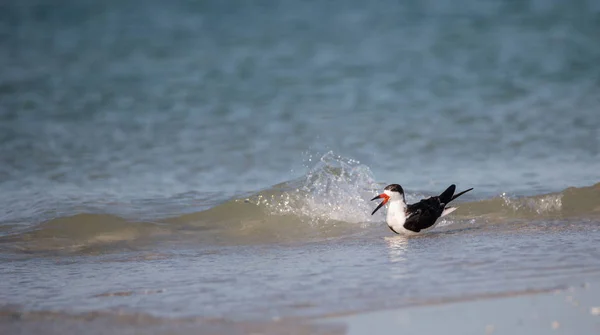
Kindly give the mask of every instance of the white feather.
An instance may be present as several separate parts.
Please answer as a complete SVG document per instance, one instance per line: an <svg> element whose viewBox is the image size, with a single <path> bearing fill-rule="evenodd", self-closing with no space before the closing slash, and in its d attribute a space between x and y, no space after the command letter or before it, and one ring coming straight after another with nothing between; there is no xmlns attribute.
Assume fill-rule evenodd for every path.
<svg viewBox="0 0 600 335"><path fill-rule="evenodd" d="M445 208L440 217L443 217L453 212L458 208L456 207L448 207L446 208Z"/></svg>
<svg viewBox="0 0 600 335"><path fill-rule="evenodd" d="M386 220L389 227L399 234L406 235L416 235L435 228L439 224L438 220L435 224L428 228L423 230L419 233L403 228L407 218L406 211L407 206L405 202L404 195L397 192L386 191L383 192L389 196L389 206L387 210L387 215ZM440 217L443 217L455 211L458 207L446 207Z"/></svg>

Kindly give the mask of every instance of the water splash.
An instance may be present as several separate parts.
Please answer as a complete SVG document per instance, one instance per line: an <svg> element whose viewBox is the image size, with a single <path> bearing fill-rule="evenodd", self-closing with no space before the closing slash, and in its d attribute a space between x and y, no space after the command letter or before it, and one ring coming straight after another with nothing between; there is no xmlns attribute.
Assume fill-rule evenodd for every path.
<svg viewBox="0 0 600 335"><path fill-rule="evenodd" d="M311 223L335 221L341 221L353 223L365 223L377 220L381 221L381 217L370 215L373 205L369 201L375 193L377 186L370 168L356 160L342 157L330 151L321 157L305 176L299 180L295 187L285 191L279 195L263 196L257 202L267 208L270 215L292 215L303 218L308 218ZM313 158L309 157L308 161L312 162Z"/></svg>
<svg viewBox="0 0 600 335"><path fill-rule="evenodd" d="M505 192L499 197L504 201L504 205L515 212L532 212L540 215L555 212L561 211L562 207L562 201L563 193L543 195L545 196L518 198L510 198Z"/></svg>

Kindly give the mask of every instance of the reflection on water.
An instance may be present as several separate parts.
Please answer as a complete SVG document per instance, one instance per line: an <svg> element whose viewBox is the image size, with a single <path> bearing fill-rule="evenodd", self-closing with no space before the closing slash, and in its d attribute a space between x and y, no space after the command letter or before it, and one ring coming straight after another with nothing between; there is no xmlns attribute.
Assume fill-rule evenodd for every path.
<svg viewBox="0 0 600 335"><path fill-rule="evenodd" d="M399 236L387 237L385 238L388 248L389 258L391 265L391 278L396 279L402 279L407 277L408 273L408 267L406 254L409 246L409 241L407 237L398 235Z"/></svg>

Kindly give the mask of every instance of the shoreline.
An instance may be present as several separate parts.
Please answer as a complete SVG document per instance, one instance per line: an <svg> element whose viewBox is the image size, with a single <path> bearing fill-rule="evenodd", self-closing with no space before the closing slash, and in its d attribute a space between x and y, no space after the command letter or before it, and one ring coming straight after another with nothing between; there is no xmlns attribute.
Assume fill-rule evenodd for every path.
<svg viewBox="0 0 600 335"><path fill-rule="evenodd" d="M451 302L424 304L408 307L329 317L319 321L325 324L340 324L348 328L345 334L363 334L367 333L384 334L433 334L437 333L456 334L541 334L553 333L560 334L600 334L600 281L567 288L529 291L490 295L485 298L463 299L455 299Z"/></svg>
<svg viewBox="0 0 600 335"><path fill-rule="evenodd" d="M361 334L369 333L386 334L427 334L436 332L463 334L502 334L509 333L546 334L550 332L558 334L590 334L600 332L600 281L576 286L491 294L477 297L460 297L420 303L409 306L367 311L354 311L334 313L313 318L285 318L268 321L237 321L197 317L185 318L171 318L116 311L97 311L79 314L59 311L21 311L17 308L9 306L0 307L0 332L8 334L28 333L45 334L64 334L85 332L89 334L128 334L142 331L146 334L250 334L254 333L269 334Z"/></svg>

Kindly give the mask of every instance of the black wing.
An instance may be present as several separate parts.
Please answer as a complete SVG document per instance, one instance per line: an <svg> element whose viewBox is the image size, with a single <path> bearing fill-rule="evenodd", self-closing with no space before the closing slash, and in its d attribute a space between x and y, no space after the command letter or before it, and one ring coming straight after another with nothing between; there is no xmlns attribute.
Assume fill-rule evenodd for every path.
<svg viewBox="0 0 600 335"><path fill-rule="evenodd" d="M407 217L403 228L416 232L420 232L422 229L426 229L434 225L436 221L441 215L446 204L441 203L439 197L430 197L422 200L417 203L407 205Z"/></svg>

